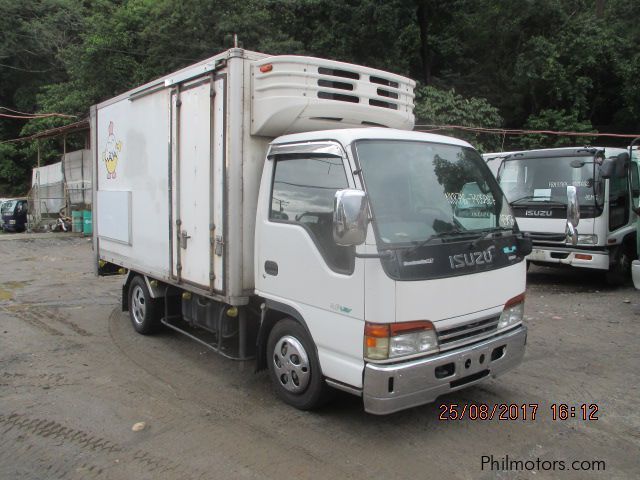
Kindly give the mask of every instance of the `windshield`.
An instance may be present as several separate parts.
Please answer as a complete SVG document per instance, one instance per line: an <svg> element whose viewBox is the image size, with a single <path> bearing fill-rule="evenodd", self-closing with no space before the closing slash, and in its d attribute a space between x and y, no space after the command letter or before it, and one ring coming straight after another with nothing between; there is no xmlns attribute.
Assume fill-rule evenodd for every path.
<svg viewBox="0 0 640 480"><path fill-rule="evenodd" d="M11 200L13 201L7 201L3 203L2 204L0 211L3 214L9 214L13 213L14 208L17 202L16 200Z"/></svg>
<svg viewBox="0 0 640 480"><path fill-rule="evenodd" d="M579 204L593 206L596 200L593 186L594 178L594 166L592 157L580 156L568 156L566 157L555 157L520 159L509 159L505 161L499 175L499 183L508 199L513 205L538 202L545 203L558 203L566 205L567 201L566 188L571 185L576 187Z"/></svg>
<svg viewBox="0 0 640 480"><path fill-rule="evenodd" d="M513 229L514 221L510 208L493 176L476 151L471 148L451 145L412 141L378 140L362 140L357 142L355 147L367 190L378 235L381 241L387 244L415 244L446 235L469 234L500 228Z"/></svg>

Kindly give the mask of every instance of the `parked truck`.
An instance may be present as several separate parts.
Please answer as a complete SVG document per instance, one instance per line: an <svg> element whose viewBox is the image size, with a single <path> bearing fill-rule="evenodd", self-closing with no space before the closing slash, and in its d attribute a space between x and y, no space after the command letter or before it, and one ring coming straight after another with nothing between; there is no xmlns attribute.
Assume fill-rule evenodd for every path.
<svg viewBox="0 0 640 480"><path fill-rule="evenodd" d="M414 82L404 77L356 65L303 56L271 56L235 48L91 107L91 122L94 162L94 244L99 275L126 270L121 302L137 332L148 335L163 324L232 359L255 359L257 369L267 368L279 398L300 409L310 409L324 402L332 388L362 396L365 410L380 415L434 401L438 396L504 373L522 362L527 332L523 317L526 272L524 258L532 248L529 240L520 233L507 200L479 154L463 140L412 131Z"/></svg>
<svg viewBox="0 0 640 480"><path fill-rule="evenodd" d="M533 242L533 249L527 260L536 264L561 265L599 270L605 273L606 280L613 285L620 285L629 279L631 262L637 257L637 232L638 216L636 212L640 195L637 150L617 148L586 146L483 154L485 159L499 182L512 208L521 229L529 234Z"/></svg>

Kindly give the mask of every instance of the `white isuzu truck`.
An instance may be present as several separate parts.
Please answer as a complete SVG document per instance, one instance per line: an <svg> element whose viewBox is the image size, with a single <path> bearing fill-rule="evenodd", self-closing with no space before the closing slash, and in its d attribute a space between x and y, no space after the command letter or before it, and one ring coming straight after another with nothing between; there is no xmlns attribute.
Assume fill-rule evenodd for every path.
<svg viewBox="0 0 640 480"><path fill-rule="evenodd" d="M240 49L233 49L92 107L91 122L95 161L94 238L98 273L127 272L122 291L122 308L129 311L134 330L146 335L162 325L179 331L227 357L243 360L255 358L258 370L267 368L279 397L300 410L322 404L333 387L362 397L367 412L385 414L433 401L439 396L506 372L522 362L527 334L523 316L526 271L524 259L532 245L518 230L508 202L480 155L465 141L413 131L413 81L403 77L355 65L302 56L269 56Z"/></svg>
<svg viewBox="0 0 640 480"><path fill-rule="evenodd" d="M502 187L522 230L529 233L533 242L533 251L526 259L531 262L550 265L559 264L604 271L609 284L618 285L629 279L631 262L637 255L637 229L638 217L635 212L640 196L637 150L617 148L587 146L484 154L483 156Z"/></svg>

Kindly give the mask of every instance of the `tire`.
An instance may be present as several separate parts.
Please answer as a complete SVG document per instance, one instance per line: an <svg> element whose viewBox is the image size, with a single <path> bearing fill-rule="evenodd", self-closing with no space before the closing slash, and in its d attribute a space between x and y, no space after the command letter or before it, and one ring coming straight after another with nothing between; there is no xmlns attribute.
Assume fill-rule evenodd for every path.
<svg viewBox="0 0 640 480"><path fill-rule="evenodd" d="M623 245L611 250L610 254L613 258L608 271L605 274L605 280L608 285L613 286L622 286L630 279L632 258L626 245Z"/></svg>
<svg viewBox="0 0 640 480"><path fill-rule="evenodd" d="M277 323L270 332L267 344L267 363L270 377L279 398L289 405L301 410L308 410L316 408L324 404L330 397L331 389L325 383L320 367L314 344L306 330L301 324L290 318L285 318Z"/></svg>
<svg viewBox="0 0 640 480"><path fill-rule="evenodd" d="M145 335L151 334L157 331L161 325L160 319L161 309L161 305L160 301L152 298L143 277L139 276L135 276L130 283L128 293L128 302L130 318L134 329L139 333Z"/></svg>

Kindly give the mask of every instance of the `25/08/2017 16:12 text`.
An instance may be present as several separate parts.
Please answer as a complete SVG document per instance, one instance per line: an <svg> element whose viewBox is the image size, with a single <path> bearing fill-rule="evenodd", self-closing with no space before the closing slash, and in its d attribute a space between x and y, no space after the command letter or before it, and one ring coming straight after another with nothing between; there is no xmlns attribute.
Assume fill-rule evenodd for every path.
<svg viewBox="0 0 640 480"><path fill-rule="evenodd" d="M483 403L475 404L452 404L439 404L439 419L445 421L466 419L474 421L478 420L521 421L536 421L540 405L536 403L522 404L495 404L491 405ZM599 408L597 404L581 404L574 406L562 403L555 403L550 405L551 419L555 421L560 420L578 419L585 421L597 421Z"/></svg>

